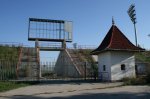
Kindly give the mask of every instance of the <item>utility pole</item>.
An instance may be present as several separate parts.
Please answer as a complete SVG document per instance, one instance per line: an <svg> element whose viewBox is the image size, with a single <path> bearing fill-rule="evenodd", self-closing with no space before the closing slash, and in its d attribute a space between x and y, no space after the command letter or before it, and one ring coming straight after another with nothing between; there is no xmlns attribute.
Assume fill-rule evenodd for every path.
<svg viewBox="0 0 150 99"><path fill-rule="evenodd" d="M135 5L133 4L131 4L127 12L130 18L134 25L135 36L135 40L136 46L138 45L137 43L137 39L136 26L136 22L137 24L136 18Z"/></svg>

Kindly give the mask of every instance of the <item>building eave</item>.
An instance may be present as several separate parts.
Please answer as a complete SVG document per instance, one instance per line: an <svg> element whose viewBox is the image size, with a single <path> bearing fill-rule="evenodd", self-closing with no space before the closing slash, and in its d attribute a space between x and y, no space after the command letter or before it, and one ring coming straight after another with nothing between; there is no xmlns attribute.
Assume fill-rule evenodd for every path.
<svg viewBox="0 0 150 99"><path fill-rule="evenodd" d="M106 49L99 51L95 51L91 52L91 55L97 55L104 52L109 51L120 51L133 52L144 52L146 50L142 49L144 50L138 50L126 49L116 49L106 48Z"/></svg>

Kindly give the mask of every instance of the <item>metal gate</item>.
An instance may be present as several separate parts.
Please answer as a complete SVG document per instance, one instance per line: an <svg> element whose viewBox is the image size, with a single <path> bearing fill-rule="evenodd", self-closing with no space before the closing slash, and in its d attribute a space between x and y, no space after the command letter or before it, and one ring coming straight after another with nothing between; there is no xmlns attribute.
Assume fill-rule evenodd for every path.
<svg viewBox="0 0 150 99"><path fill-rule="evenodd" d="M55 63L57 62L40 62L41 74L41 78L50 79L56 78L56 74L54 70L55 67Z"/></svg>

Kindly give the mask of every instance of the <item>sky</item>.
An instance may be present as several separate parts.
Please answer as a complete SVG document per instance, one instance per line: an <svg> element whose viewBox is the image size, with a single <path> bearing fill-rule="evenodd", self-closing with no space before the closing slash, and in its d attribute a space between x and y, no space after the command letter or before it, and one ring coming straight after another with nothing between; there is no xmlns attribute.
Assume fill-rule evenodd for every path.
<svg viewBox="0 0 150 99"><path fill-rule="evenodd" d="M132 23L127 13L129 7L133 2L135 5L137 21L136 27L137 27L138 44L142 47L147 48L145 49L150 49L150 37L148 37L148 34L150 34L150 27L149 29L150 23L150 12L150 8L149 3L150 5L150 0L0 0L0 42L17 42L22 43L27 46L34 46L34 42L32 41L28 41L28 19L31 18L56 19L54 20L66 20L73 21L73 42L69 44L68 42L67 45L70 46L74 43L76 43L79 45L93 45L97 47L98 47L101 42L110 28L112 24L112 16L114 17L115 23L115 24L133 44L135 44L134 33L134 28ZM45 56L45 54L41 54L45 57L52 57L58 52L48 52L50 53L54 53L49 56Z"/></svg>

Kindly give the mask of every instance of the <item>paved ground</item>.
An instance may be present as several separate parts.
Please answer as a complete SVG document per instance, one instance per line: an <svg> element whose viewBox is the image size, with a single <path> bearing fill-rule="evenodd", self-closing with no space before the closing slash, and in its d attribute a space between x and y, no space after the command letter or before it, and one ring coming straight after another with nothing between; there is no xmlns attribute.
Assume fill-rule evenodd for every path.
<svg viewBox="0 0 150 99"><path fill-rule="evenodd" d="M72 83L68 84L47 84L30 86L13 90L6 92L0 93L0 99L85 99L105 99L103 98L110 99L150 99L150 87L148 86L128 86L114 87L122 84L120 83ZM111 88L108 88L109 87Z"/></svg>

